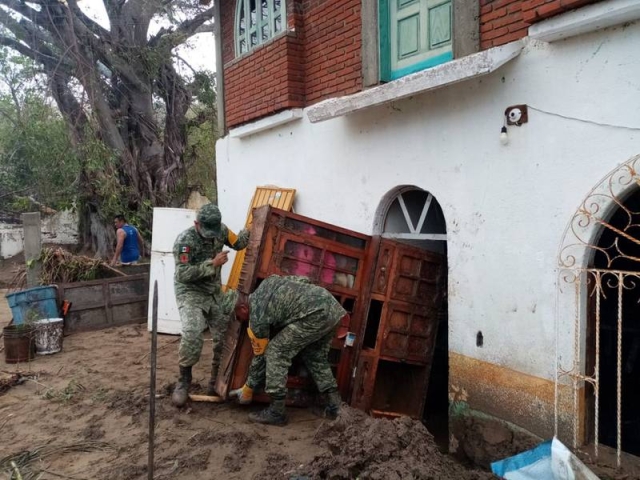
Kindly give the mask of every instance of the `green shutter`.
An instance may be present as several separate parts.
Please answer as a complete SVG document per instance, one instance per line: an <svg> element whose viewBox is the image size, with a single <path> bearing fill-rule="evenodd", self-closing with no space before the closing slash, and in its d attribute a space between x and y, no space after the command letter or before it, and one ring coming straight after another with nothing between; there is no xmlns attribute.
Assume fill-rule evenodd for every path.
<svg viewBox="0 0 640 480"><path fill-rule="evenodd" d="M452 59L452 9L451 0L379 0L380 38L380 68L381 80L388 81L443 63Z"/></svg>

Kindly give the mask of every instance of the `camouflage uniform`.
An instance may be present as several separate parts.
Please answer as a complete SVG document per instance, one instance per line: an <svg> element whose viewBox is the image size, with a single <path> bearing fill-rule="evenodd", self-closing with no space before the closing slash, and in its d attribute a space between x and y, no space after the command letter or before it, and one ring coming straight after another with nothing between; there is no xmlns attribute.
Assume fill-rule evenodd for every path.
<svg viewBox="0 0 640 480"><path fill-rule="evenodd" d="M222 346L222 337L226 331L229 315L235 303L235 292L229 291L226 295L221 292L220 267L214 267L210 262L226 246L239 250L246 248L249 238L249 230L242 230L237 236L223 224L220 224L220 234L211 239L205 239L197 231L195 227L191 227L179 235L175 242L173 252L176 263L174 282L175 293L182 324L182 335L179 351L179 366L190 367L199 360L203 344L203 331L208 325L213 339L213 356L212 367L219 365Z"/></svg>
<svg viewBox="0 0 640 480"><path fill-rule="evenodd" d="M283 400L286 395L287 373L294 357L299 353L321 393L337 390L337 384L330 367L328 357L331 342L339 322L346 312L334 297L326 289L312 284L306 279L298 277L282 277L274 275L264 280L250 297L250 318L249 327L257 338L271 338L263 355L255 356L252 361L246 385L254 390L266 385L265 391L271 396L272 400Z"/></svg>

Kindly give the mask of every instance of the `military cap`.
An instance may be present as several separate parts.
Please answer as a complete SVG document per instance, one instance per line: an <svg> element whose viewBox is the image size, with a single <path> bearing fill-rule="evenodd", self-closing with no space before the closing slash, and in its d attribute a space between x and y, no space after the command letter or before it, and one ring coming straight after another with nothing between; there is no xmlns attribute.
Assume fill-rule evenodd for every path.
<svg viewBox="0 0 640 480"><path fill-rule="evenodd" d="M212 203L208 203L200 208L197 213L196 219L199 224L199 231L202 236L206 238L213 238L219 236L221 232L221 214L219 208Z"/></svg>

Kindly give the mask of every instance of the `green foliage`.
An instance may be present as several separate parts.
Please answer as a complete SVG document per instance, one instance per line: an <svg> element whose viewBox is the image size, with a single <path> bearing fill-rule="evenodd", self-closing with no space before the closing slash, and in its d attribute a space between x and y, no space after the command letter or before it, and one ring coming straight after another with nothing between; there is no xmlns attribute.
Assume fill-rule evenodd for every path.
<svg viewBox="0 0 640 480"><path fill-rule="evenodd" d="M3 197L3 208L18 212L32 210L32 202L27 196L31 195L39 202L57 209L72 206L74 198L74 182L79 170L80 164L69 139L67 124L51 101L46 98L39 83L32 63L23 57L8 54L7 50L0 50L0 193L16 192L16 196L10 195Z"/></svg>
<svg viewBox="0 0 640 480"><path fill-rule="evenodd" d="M217 137L217 108L215 86L214 82L215 74L211 72L202 72L196 72L190 86L193 95L196 100L189 113L190 122L187 129L187 143L185 150L187 172L183 189L185 194L187 187L196 188L213 202L217 202L215 148Z"/></svg>

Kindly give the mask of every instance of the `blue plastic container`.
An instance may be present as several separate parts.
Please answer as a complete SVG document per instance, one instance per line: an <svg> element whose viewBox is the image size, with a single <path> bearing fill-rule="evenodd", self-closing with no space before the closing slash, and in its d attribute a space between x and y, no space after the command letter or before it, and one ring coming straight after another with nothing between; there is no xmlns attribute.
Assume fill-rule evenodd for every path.
<svg viewBox="0 0 640 480"><path fill-rule="evenodd" d="M6 297L8 304L12 311L13 319L13 324L21 324L27 321L34 321L42 319L60 317L57 305L57 286L43 286L29 289L18 292L7 294Z"/></svg>

